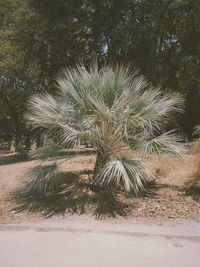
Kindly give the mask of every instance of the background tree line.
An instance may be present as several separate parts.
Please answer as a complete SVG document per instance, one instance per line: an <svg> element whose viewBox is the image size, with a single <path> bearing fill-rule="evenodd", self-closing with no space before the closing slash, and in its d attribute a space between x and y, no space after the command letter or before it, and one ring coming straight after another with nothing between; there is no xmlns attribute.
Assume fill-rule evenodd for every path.
<svg viewBox="0 0 200 267"><path fill-rule="evenodd" d="M179 120L179 125L187 136L191 138L194 126L200 123L200 4L200 0L104 0L100 1L92 0L0 0L0 130L0 141L9 141L15 138L17 151L21 149L22 139L26 141L27 148L30 144L30 131L27 127L24 117L27 107L27 99L34 93L48 91L52 93L56 90L55 79L60 70L64 67L74 66L79 60L89 62L96 56L100 63L124 63L138 69L156 86L160 86L165 90L169 89L181 92L185 97L185 112Z"/></svg>

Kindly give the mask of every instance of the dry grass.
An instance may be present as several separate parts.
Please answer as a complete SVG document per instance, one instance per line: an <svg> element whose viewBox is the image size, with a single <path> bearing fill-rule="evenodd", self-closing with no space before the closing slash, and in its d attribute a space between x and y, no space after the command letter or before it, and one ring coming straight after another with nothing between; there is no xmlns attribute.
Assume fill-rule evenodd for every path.
<svg viewBox="0 0 200 267"><path fill-rule="evenodd" d="M190 179L188 181L187 185L189 185L195 182L200 182L200 137L193 142L191 143L190 148L190 152L193 156L193 170L191 174Z"/></svg>
<svg viewBox="0 0 200 267"><path fill-rule="evenodd" d="M189 150L191 154L196 154L200 153L200 139L199 138L189 144Z"/></svg>
<svg viewBox="0 0 200 267"><path fill-rule="evenodd" d="M186 194L193 196L193 198L197 200L198 202L200 199L200 152L195 152L194 157L194 166L193 171L190 178L186 184Z"/></svg>
<svg viewBox="0 0 200 267"><path fill-rule="evenodd" d="M198 154L198 158L196 158L195 167L194 171L192 175L192 179L197 180L195 181L200 181L200 154Z"/></svg>
<svg viewBox="0 0 200 267"><path fill-rule="evenodd" d="M151 163L151 171L160 182L161 183L166 183L172 185L183 186L187 182L190 177L191 172L194 167L194 157L191 155L186 155L182 157L180 157L169 155L161 155L160 157L152 156L149 159Z"/></svg>

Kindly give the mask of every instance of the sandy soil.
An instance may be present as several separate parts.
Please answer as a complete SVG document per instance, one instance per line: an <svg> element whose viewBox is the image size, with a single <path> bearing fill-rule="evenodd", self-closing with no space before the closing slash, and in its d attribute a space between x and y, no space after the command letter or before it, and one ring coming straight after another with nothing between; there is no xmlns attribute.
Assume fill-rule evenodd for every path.
<svg viewBox="0 0 200 267"><path fill-rule="evenodd" d="M139 218L168 218L186 218L198 220L200 219L200 203L192 198L191 196L186 196L184 189L185 186L191 178L193 173L196 161L196 155L186 155L182 158L178 158L164 155L160 160L156 157L151 157L150 160L153 168L151 168L153 175L156 179L156 188L154 189L157 195L155 197L135 198L130 198L126 200L130 208L130 217ZM9 223L30 222L46 220L48 221L57 220L61 220L54 217L50 219L43 219L40 214L15 213L11 211L13 204L8 200L9 194L18 187L23 172L29 168L37 165L38 161L34 160L30 161L18 162L13 159L13 154L0 153L0 223ZM82 155L77 157L73 158L62 164L62 169L76 171L92 169L95 162L95 155ZM59 159L60 163L63 159Z"/></svg>

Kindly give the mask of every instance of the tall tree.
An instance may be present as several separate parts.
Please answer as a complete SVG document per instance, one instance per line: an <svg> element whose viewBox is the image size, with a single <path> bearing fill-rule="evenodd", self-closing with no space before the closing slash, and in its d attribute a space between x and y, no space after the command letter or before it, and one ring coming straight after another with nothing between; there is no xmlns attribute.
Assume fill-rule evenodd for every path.
<svg viewBox="0 0 200 267"><path fill-rule="evenodd" d="M2 0L2 6L7 9L2 11L8 17L13 11L15 15L15 23L11 25L15 30L15 43L25 52L25 56L28 61L36 61L40 67L42 80L48 90L54 90L54 79L59 71L66 66L73 66L75 62L82 59L86 62L94 55L98 56L99 62L123 62L139 68L154 85L162 86L163 90L169 88L184 93L186 97L186 112L180 123L190 138L194 124L200 123L199 99L200 85L199 75L200 67L200 49L199 45L200 37L200 0L193 1L189 0L104 0L100 1L92 0L24 0L8 1ZM13 4L8 8L9 2Z"/></svg>
<svg viewBox="0 0 200 267"><path fill-rule="evenodd" d="M157 0L123 1L92 1L93 11L91 23L91 31L94 37L93 41L101 39L101 46L106 48L108 62L118 61L127 62L138 67L155 85L162 85L163 88L170 88L174 90L180 91L186 95L186 111L182 121L180 121L186 133L191 137L194 125L200 123L200 80L199 76L200 68L200 49L199 45L200 39L200 1L180 0L167 0L161 1Z"/></svg>
<svg viewBox="0 0 200 267"><path fill-rule="evenodd" d="M27 24L21 24L23 15L29 12L25 3L25 1L13 1L11 0L7 1L1 0L0 7L0 11L2 19L0 26L0 56L1 60L0 69L0 101L2 106L1 109L2 113L1 114L2 119L1 122L6 121L8 122L7 118L9 117L9 123L10 127L7 128L13 131L6 134L11 137L14 134L16 145L16 151L20 151L22 148L22 138L25 128L25 123L23 115L26 109L26 102L32 92L35 92L40 89L39 82L39 69L35 62L27 61L26 52L22 50L18 43L17 32L20 27L25 27ZM0 125L1 130L5 126L5 122Z"/></svg>

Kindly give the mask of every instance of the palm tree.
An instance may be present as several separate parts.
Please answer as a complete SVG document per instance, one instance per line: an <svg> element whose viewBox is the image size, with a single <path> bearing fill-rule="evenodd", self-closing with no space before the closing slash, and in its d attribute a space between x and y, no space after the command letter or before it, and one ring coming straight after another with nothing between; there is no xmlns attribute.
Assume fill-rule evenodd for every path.
<svg viewBox="0 0 200 267"><path fill-rule="evenodd" d="M41 130L58 142L59 146L75 146L79 139L83 143L88 143L96 150L96 162L93 175L93 184L101 188L112 187L123 188L126 193L138 195L143 193L145 189L145 181L149 175L148 169L142 158L128 158L129 150L139 151L143 153L170 153L179 154L183 152L183 148L178 138L173 131L167 131L174 120L176 114L182 111L183 98L178 95L173 93L164 93L159 88L155 88L141 75L136 72L131 72L130 68L119 66L114 67L106 66L99 70L96 63L91 66L89 70L83 65L79 65L73 69L67 69L57 78L57 92L54 96L47 93L34 96L29 100L29 112L27 117L33 127Z"/></svg>

